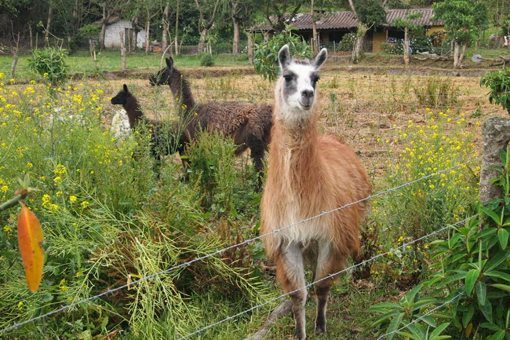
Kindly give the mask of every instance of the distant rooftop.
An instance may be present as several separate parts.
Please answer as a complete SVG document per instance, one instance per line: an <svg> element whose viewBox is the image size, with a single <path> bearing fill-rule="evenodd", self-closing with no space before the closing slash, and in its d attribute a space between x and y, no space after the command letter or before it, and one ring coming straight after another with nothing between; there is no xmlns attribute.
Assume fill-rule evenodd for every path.
<svg viewBox="0 0 510 340"><path fill-rule="evenodd" d="M347 29L356 28L359 22L352 11L341 11L339 12L326 12L321 14L317 14L316 26L318 30L339 29ZM391 27L397 19L404 19L413 13L422 14L417 18L412 20L413 24L421 26L437 26L442 25L441 21L433 19L433 12L432 8L415 8L413 9L388 9L386 17L387 25ZM310 13L297 13L294 17L287 20L287 23L292 25L296 30L312 30L312 17ZM252 28L253 31L267 31L271 30L271 26L268 24L261 24Z"/></svg>

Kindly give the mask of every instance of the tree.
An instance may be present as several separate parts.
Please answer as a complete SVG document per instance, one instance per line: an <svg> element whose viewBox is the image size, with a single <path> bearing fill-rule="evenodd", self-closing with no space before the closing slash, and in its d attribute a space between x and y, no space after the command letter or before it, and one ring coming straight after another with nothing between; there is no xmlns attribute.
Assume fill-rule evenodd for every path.
<svg viewBox="0 0 510 340"><path fill-rule="evenodd" d="M170 33L170 24L169 20L170 14L170 2L171 1L167 0L163 1L164 7L162 17L162 49L164 52L167 48L169 43Z"/></svg>
<svg viewBox="0 0 510 340"><path fill-rule="evenodd" d="M209 30L213 27L218 9L221 0L194 0L197 9L199 13L199 28L200 36L199 40L198 49L199 53L205 52L205 44Z"/></svg>
<svg viewBox="0 0 510 340"><path fill-rule="evenodd" d="M233 54L239 54L239 45L241 28L242 26L246 27L250 25L252 21L254 11L257 5L256 0L229 0L230 15L232 19L233 27L233 41L232 50Z"/></svg>
<svg viewBox="0 0 510 340"><path fill-rule="evenodd" d="M409 32L417 28L413 21L421 17L421 13L413 12L409 14L404 18L400 18L394 21L393 24L395 27L404 29L404 46L403 44L404 64L407 66L410 60L410 43Z"/></svg>
<svg viewBox="0 0 510 340"><path fill-rule="evenodd" d="M287 19L294 17L298 13L302 6L304 1L300 0L282 0L278 1L272 0L263 0L262 3L264 10L264 14L268 22L274 31L277 33L284 31L285 29Z"/></svg>
<svg viewBox="0 0 510 340"><path fill-rule="evenodd" d="M477 33L487 25L487 11L485 5L479 1L465 0L451 0L433 4L434 17L443 21L449 38L451 39L454 45L453 57L454 61L454 68L461 67L467 45L476 37Z"/></svg>
<svg viewBox="0 0 510 340"><path fill-rule="evenodd" d="M101 30L99 36L99 40L100 50L105 48L104 42L105 40L106 26L111 18L116 14L120 14L122 6L123 4L125 7L125 0L90 0L101 8Z"/></svg>
<svg viewBox="0 0 510 340"><path fill-rule="evenodd" d="M387 0L355 0L347 0L352 11L358 20L358 25L356 35L356 39L354 45L351 59L353 63L358 63L361 58L361 54L364 38L367 31L371 28L382 24L386 22L386 12L384 8Z"/></svg>

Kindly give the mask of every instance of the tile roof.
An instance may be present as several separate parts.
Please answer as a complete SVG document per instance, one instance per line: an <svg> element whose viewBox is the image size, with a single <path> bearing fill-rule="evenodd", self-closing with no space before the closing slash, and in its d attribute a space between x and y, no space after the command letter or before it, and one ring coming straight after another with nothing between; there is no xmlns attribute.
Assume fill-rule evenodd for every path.
<svg viewBox="0 0 510 340"><path fill-rule="evenodd" d="M353 12L349 11L341 11L339 12L327 12L319 15L316 24L318 30L337 29L348 29L357 27L358 22ZM432 8L417 8L413 9L391 9L387 10L387 25L391 27L394 21L401 18L405 18L410 14L417 13L422 14L417 18L412 21L415 25L428 26L442 25L442 22L437 20L433 20L433 12ZM312 18L310 13L300 13L288 21L288 23L293 25L296 30L308 30L312 29ZM253 30L257 30L266 31L271 29L268 24L264 24L253 27Z"/></svg>

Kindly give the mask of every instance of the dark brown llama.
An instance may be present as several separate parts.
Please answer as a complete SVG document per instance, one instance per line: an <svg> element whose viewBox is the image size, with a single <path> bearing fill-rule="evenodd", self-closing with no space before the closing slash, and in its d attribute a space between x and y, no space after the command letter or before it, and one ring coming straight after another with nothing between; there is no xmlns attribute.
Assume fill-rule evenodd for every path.
<svg viewBox="0 0 510 340"><path fill-rule="evenodd" d="M305 60L292 60L286 44L279 52L278 56L281 72L275 88L274 122L268 159L268 173L261 204L261 235L269 234L263 238L267 256L275 262L277 270L277 280L284 291L290 294L298 339L305 339L305 304L307 295L304 264L306 259L314 264L315 291L317 298L317 312L315 327L317 334L326 331L326 307L330 289L336 279L335 274L344 268L348 257L357 255L360 247L359 228L366 210L365 204L361 203L299 223L300 221L366 197L371 193L371 186L365 169L354 151L331 135L320 135L317 128L320 113L313 109L320 66L326 61L327 49L322 49L313 61Z"/></svg>
<svg viewBox="0 0 510 340"><path fill-rule="evenodd" d="M176 131L174 138L179 138L177 143L172 143L171 140L170 131L165 131L163 128L163 122L147 118L143 113L137 99L128 89L127 85L125 83L122 90L118 92L118 94L111 99L111 103L115 105L122 105L128 116L130 128L134 129L141 123L145 123L151 131L151 154L159 161L162 155L168 154L172 153L172 146L180 153L182 153L182 137L178 135L177 128L172 128L171 131Z"/></svg>
<svg viewBox="0 0 510 340"><path fill-rule="evenodd" d="M174 67L172 58L166 58L166 67L150 78L150 85L169 85L175 99L181 119L189 122L185 131L183 138L184 145L196 139L201 131L216 131L233 138L234 142L237 146L236 155L242 154L249 147L254 165L259 175L259 184L263 170L263 159L270 140L272 121L272 107L268 105L257 105L249 103L233 102L210 102L197 104L194 99L188 82L179 70Z"/></svg>

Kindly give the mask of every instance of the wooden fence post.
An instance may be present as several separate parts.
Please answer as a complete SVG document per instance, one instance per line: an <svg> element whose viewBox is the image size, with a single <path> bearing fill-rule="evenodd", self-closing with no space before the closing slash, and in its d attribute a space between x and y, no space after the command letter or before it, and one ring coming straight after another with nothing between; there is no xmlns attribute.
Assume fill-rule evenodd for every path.
<svg viewBox="0 0 510 340"><path fill-rule="evenodd" d="M491 183L491 180L498 175L497 167L501 167L501 152L506 149L510 141L510 119L499 117L493 117L486 120L483 125L482 135L483 139L483 148L482 163L480 175L480 199L483 205L484 204L497 197L501 197L502 194L500 189Z"/></svg>

